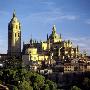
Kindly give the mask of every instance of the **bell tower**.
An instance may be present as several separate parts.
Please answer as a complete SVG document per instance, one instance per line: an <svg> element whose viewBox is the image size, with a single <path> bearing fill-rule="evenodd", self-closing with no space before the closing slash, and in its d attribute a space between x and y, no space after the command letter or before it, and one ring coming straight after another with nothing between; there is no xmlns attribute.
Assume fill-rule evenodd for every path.
<svg viewBox="0 0 90 90"><path fill-rule="evenodd" d="M14 56L18 58L22 57L21 56L21 25L19 21L16 16L15 10L14 9L13 15L11 20L8 24L8 55L12 57Z"/></svg>

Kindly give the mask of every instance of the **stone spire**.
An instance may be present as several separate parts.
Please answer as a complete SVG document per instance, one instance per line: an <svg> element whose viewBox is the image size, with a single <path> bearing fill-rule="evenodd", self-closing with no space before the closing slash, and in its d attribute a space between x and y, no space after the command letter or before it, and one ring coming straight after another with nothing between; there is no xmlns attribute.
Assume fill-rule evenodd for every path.
<svg viewBox="0 0 90 90"><path fill-rule="evenodd" d="M48 33L47 35L47 41L48 39Z"/></svg>
<svg viewBox="0 0 90 90"><path fill-rule="evenodd" d="M16 13L14 8L13 17L13 18L16 17Z"/></svg>
<svg viewBox="0 0 90 90"><path fill-rule="evenodd" d="M55 35L56 33L56 26L54 25L52 29L52 35Z"/></svg>
<svg viewBox="0 0 90 90"><path fill-rule="evenodd" d="M62 37L61 36L61 32L60 35L60 40Z"/></svg>
<svg viewBox="0 0 90 90"><path fill-rule="evenodd" d="M79 52L79 46L77 44L77 52Z"/></svg>
<svg viewBox="0 0 90 90"><path fill-rule="evenodd" d="M56 31L56 26L54 24L52 30L55 31Z"/></svg>

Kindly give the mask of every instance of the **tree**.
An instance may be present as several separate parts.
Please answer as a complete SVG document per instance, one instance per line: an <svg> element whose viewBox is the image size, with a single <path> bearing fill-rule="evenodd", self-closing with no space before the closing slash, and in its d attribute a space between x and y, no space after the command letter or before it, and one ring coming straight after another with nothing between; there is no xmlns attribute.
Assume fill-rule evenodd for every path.
<svg viewBox="0 0 90 90"><path fill-rule="evenodd" d="M42 87L43 86L45 81L44 82L45 79L46 78L41 75L37 74L36 78L35 79L36 84L37 83L39 87Z"/></svg>
<svg viewBox="0 0 90 90"><path fill-rule="evenodd" d="M39 88L37 83L35 82L33 85L33 89L35 90L39 90L41 88Z"/></svg>
<svg viewBox="0 0 90 90"><path fill-rule="evenodd" d="M35 88L42 88L44 84L45 80L45 77L41 75L34 73L33 73L31 77L30 75L30 80L31 82L33 87ZM36 90L37 90L38 89L36 89Z"/></svg>
<svg viewBox="0 0 90 90"><path fill-rule="evenodd" d="M33 90L33 89L27 81L24 81L20 84L19 89L20 90Z"/></svg>
<svg viewBox="0 0 90 90"><path fill-rule="evenodd" d="M74 86L70 89L73 90L82 90L76 86Z"/></svg>
<svg viewBox="0 0 90 90"><path fill-rule="evenodd" d="M14 86L14 84L12 90L18 90L17 86Z"/></svg>
<svg viewBox="0 0 90 90"><path fill-rule="evenodd" d="M85 79L84 77L83 84L84 85L86 89L90 89L90 79L86 77Z"/></svg>
<svg viewBox="0 0 90 90"><path fill-rule="evenodd" d="M43 90L50 90L49 87L49 85L47 84L45 84L42 89Z"/></svg>
<svg viewBox="0 0 90 90"><path fill-rule="evenodd" d="M2 84L2 81L0 79L0 84Z"/></svg>
<svg viewBox="0 0 90 90"><path fill-rule="evenodd" d="M8 85L8 86L10 89L11 90L34 90L32 89L37 90L56 90L56 86L57 87L55 83L49 80L45 80L45 77L34 72L29 71L25 69L11 68L10 69L6 69L2 70L1 74L0 72L0 77L1 83Z"/></svg>
<svg viewBox="0 0 90 90"><path fill-rule="evenodd" d="M57 85L53 82L49 80L46 80L46 84L48 84L50 89L51 90L56 90L57 89Z"/></svg>

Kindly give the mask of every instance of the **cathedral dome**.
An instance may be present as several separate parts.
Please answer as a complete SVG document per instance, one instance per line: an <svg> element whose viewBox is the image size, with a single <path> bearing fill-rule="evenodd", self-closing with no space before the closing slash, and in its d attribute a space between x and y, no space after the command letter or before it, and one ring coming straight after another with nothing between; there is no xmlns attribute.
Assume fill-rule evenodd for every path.
<svg viewBox="0 0 90 90"><path fill-rule="evenodd" d="M59 39L61 37L56 33L56 29L55 24L52 29L52 32L50 36L48 37L52 39L57 38Z"/></svg>

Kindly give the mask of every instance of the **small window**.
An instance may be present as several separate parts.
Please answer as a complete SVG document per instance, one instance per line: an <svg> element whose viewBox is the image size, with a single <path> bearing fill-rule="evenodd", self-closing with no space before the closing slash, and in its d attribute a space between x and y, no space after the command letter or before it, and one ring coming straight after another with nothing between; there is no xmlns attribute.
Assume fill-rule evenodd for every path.
<svg viewBox="0 0 90 90"><path fill-rule="evenodd" d="M15 36L16 38L16 34L15 32Z"/></svg>
<svg viewBox="0 0 90 90"><path fill-rule="evenodd" d="M36 60L36 57L34 57L34 60Z"/></svg>
<svg viewBox="0 0 90 90"><path fill-rule="evenodd" d="M20 36L19 32L18 34L18 38Z"/></svg>
<svg viewBox="0 0 90 90"><path fill-rule="evenodd" d="M13 25L13 28L15 28L15 25Z"/></svg>
<svg viewBox="0 0 90 90"><path fill-rule="evenodd" d="M44 46L43 49L44 51Z"/></svg>
<svg viewBox="0 0 90 90"><path fill-rule="evenodd" d="M16 29L18 29L18 25L16 25Z"/></svg>

